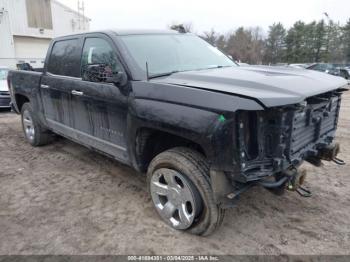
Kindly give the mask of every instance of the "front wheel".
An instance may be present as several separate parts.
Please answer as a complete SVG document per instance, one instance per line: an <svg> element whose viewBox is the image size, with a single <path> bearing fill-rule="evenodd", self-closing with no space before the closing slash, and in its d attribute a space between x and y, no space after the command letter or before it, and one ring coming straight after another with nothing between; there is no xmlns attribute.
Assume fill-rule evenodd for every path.
<svg viewBox="0 0 350 262"><path fill-rule="evenodd" d="M30 103L26 103L22 106L21 113L21 118L23 131L26 139L32 146L40 146L45 145L49 143L53 140L53 137L51 133L43 127L41 125L37 119L37 117L34 112L32 108Z"/></svg>
<svg viewBox="0 0 350 262"><path fill-rule="evenodd" d="M214 231L222 222L224 215L224 210L215 204L211 187L209 173L209 167L204 157L199 153L191 149L178 147L168 150L160 154L153 159L148 169L148 180L149 190L156 210L163 221L175 229L181 230L198 235L208 235Z"/></svg>

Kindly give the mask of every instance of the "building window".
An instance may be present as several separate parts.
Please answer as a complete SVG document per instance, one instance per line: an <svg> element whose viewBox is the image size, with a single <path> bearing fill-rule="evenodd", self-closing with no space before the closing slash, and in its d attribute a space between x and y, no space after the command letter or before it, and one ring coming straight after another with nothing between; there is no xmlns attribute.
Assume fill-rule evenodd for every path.
<svg viewBox="0 0 350 262"><path fill-rule="evenodd" d="M28 26L32 28L51 29L53 29L52 21L51 2L50 0L26 0L27 17L28 21Z"/></svg>

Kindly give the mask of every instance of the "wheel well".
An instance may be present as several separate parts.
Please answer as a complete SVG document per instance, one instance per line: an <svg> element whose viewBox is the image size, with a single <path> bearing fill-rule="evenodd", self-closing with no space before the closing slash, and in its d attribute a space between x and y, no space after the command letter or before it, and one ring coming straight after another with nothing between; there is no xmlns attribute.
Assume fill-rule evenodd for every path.
<svg viewBox="0 0 350 262"><path fill-rule="evenodd" d="M20 94L16 94L15 96L16 104L18 108L19 112L21 112L22 107L24 103L29 102L31 101L25 96Z"/></svg>
<svg viewBox="0 0 350 262"><path fill-rule="evenodd" d="M205 152L199 144L185 138L161 131L147 128L142 128L137 132L136 141L136 158L142 172L144 172L147 170L148 166L153 158L160 153L172 148L181 146L190 148L195 150L199 152L205 156Z"/></svg>

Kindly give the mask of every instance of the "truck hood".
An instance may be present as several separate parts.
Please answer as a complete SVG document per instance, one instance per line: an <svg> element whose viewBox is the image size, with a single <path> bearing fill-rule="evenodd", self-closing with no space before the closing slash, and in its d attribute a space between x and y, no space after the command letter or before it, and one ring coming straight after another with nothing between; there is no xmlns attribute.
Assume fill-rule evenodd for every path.
<svg viewBox="0 0 350 262"><path fill-rule="evenodd" d="M257 66L250 66L246 67L230 67L176 73L166 77L154 79L151 81L203 89L246 97L258 100L267 107L279 106L283 105L299 103L303 101L308 97L344 87L348 83L342 78L310 70L279 67Z"/></svg>
<svg viewBox="0 0 350 262"><path fill-rule="evenodd" d="M0 91L8 91L8 87L7 82L6 80L0 80Z"/></svg>

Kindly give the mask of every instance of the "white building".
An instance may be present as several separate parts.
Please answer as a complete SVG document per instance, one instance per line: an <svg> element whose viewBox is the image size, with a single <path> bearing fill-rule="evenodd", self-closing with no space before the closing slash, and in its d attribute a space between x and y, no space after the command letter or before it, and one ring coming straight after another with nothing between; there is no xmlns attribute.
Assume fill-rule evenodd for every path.
<svg viewBox="0 0 350 262"><path fill-rule="evenodd" d="M18 63L29 63L35 68L41 68L44 62L49 44L52 38L64 35L88 31L90 26L90 20L78 12L62 4L55 0L0 0L0 66L6 66L14 69Z"/></svg>

